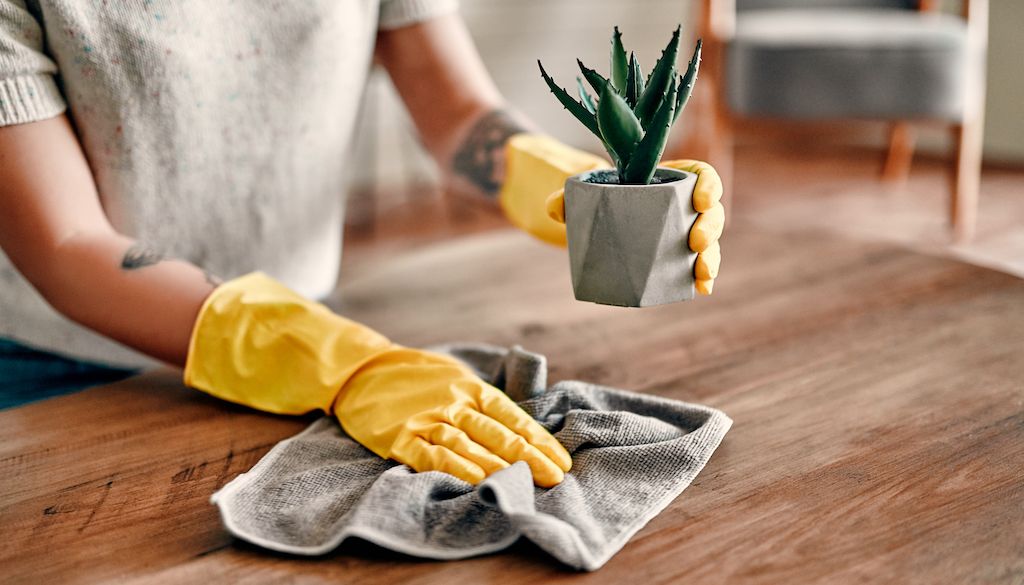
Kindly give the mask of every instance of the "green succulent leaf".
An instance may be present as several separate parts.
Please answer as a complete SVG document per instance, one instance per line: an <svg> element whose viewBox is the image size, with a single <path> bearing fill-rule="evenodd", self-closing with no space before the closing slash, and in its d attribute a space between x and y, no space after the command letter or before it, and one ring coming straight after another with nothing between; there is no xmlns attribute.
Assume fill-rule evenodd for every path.
<svg viewBox="0 0 1024 585"><path fill-rule="evenodd" d="M691 96L697 77L701 57L702 43L702 39L697 39L696 46L692 57L689 62L687 70L684 75L680 77L678 88L678 92L673 121L677 119Z"/></svg>
<svg viewBox="0 0 1024 585"><path fill-rule="evenodd" d="M580 77L577 77L577 88L580 98L580 100L586 109L592 114L596 112L596 106L591 95L586 90Z"/></svg>
<svg viewBox="0 0 1024 585"><path fill-rule="evenodd" d="M577 63L584 77L594 90L595 94L599 97L605 86L611 82L609 80L594 70L587 67L583 64L581 60L577 59Z"/></svg>
<svg viewBox="0 0 1024 585"><path fill-rule="evenodd" d="M590 112L585 106L573 98L564 89L557 85L544 69L539 59L538 64L542 76L551 91L567 110L599 138L602 136L595 114Z"/></svg>
<svg viewBox="0 0 1024 585"><path fill-rule="evenodd" d="M654 175L658 163L665 148L674 118L675 105L677 100L677 79L672 78L668 91L663 97L647 131L643 138L636 147L622 174L622 182L628 184L649 184Z"/></svg>
<svg viewBox="0 0 1024 585"><path fill-rule="evenodd" d="M555 83L538 60L541 74L548 87L565 108L601 140L617 168L621 184L650 184L663 153L672 127L691 97L698 73L703 41L698 40L686 70L681 76L677 70L681 26L676 29L646 81L635 53L626 54L619 29L615 27L611 41L610 80L577 60L582 76L576 78L579 101ZM588 91L583 79L594 89Z"/></svg>
<svg viewBox="0 0 1024 585"><path fill-rule="evenodd" d="M644 81L639 63L635 58L635 54L631 52L628 67L626 86L626 100L630 107L635 108L637 100L643 91Z"/></svg>
<svg viewBox="0 0 1024 585"><path fill-rule="evenodd" d="M622 43L621 34L616 26L613 33L611 46L610 63L610 81L620 95L626 95L628 66L625 50Z"/></svg>
<svg viewBox="0 0 1024 585"><path fill-rule="evenodd" d="M681 27L677 27L673 34L671 39L657 62L648 79L645 87L634 109L635 114L645 129L649 127L662 101L670 86L676 83L675 65L678 55Z"/></svg>
<svg viewBox="0 0 1024 585"><path fill-rule="evenodd" d="M598 125L605 144L609 147L620 168L620 172L628 165L633 152L643 135L643 131L639 121L621 95L608 83L604 87L600 95L597 111Z"/></svg>

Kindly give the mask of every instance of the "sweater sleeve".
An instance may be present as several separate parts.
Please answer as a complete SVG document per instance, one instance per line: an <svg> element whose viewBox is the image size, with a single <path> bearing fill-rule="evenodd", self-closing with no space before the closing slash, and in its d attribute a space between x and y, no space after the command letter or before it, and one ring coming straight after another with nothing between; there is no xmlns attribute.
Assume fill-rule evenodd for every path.
<svg viewBox="0 0 1024 585"><path fill-rule="evenodd" d="M387 30L399 28L457 11L458 7L458 0L381 0L378 27L382 30Z"/></svg>
<svg viewBox="0 0 1024 585"><path fill-rule="evenodd" d="M58 115L66 109L65 101L55 81L56 65L44 52L44 35L39 23L26 7L24 0L0 0L0 126L33 122Z"/></svg>

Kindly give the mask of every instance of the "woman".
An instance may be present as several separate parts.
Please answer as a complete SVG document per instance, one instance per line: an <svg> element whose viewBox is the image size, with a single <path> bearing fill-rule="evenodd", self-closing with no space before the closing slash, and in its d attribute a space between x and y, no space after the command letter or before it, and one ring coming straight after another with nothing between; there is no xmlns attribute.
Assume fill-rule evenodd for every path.
<svg viewBox="0 0 1024 585"><path fill-rule="evenodd" d="M528 124L509 111L484 69L451 0L319 0L307 3L162 1L84 3L74 0L0 0L0 248L0 377L8 405L122 377L157 360L185 367L185 383L219 397L269 411L296 414L318 409L335 414L348 433L375 452L421 470L442 469L473 483L516 460L527 460L539 485L557 484L572 461L556 440L499 392L450 358L404 347L307 299L324 297L334 286L339 265L346 153L368 69L374 57L389 72L428 150L448 176L499 202L513 223L548 241L564 241L564 228L545 216L544 199L567 175L606 164L600 159L527 132ZM517 147L531 161L506 178L504 160Z"/></svg>

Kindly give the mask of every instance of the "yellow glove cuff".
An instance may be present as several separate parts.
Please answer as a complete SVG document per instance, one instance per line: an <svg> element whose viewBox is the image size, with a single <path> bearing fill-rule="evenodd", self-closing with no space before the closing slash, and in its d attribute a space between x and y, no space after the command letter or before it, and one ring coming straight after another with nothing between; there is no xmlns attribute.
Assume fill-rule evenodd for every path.
<svg viewBox="0 0 1024 585"><path fill-rule="evenodd" d="M548 243L566 246L565 226L548 217L546 199L552 192L562 188L567 178L586 171L610 167L609 163L598 156L567 146L548 136L524 133L516 135L509 139L506 146L506 171L505 180L499 196L499 202L506 217L519 228Z"/></svg>
<svg viewBox="0 0 1024 585"><path fill-rule="evenodd" d="M367 361L394 346L387 338L364 326L339 316L320 304L306 299L263 273L256 272L230 281L218 287L203 304L193 329L184 375L184 384L222 399L278 414L301 414L317 409L329 412L343 384Z"/></svg>

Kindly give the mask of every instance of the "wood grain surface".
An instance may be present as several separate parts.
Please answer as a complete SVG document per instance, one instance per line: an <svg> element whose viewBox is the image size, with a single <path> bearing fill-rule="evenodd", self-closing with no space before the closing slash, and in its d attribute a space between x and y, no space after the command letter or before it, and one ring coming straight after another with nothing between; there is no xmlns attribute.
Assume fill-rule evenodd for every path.
<svg viewBox="0 0 1024 585"><path fill-rule="evenodd" d="M1024 280L943 258L807 233L766 233L735 222L723 244L723 274L712 298L648 309L605 308L572 300L565 254L512 232L499 232L432 246L348 273L337 309L410 346L465 339L522 346L548 355L553 380L575 378L711 405L728 413L736 423L697 480L602 569L592 574L570 573L526 543L489 557L453 562L421 561L352 540L324 558L308 559L268 553L228 537L208 497L255 462L275 443L299 431L310 420L271 416L223 403L181 386L177 372L160 371L66 397L0 412L0 583L170 582L175 583L645 583L1024 583Z"/></svg>

